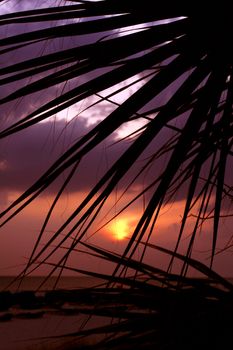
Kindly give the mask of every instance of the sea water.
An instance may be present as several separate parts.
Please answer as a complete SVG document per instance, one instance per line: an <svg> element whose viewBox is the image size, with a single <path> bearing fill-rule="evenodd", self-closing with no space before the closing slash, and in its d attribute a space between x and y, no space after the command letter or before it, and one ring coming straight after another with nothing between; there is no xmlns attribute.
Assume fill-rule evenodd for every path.
<svg viewBox="0 0 233 350"><path fill-rule="evenodd" d="M41 319L23 319L13 318L12 320L5 322L0 322L0 350L53 350L57 349L66 350L68 349L67 345L64 345L64 338L50 338L52 337L77 332L85 323L88 328L94 327L110 323L109 319L98 317L96 317L89 319L87 315L81 315L83 314L68 316L60 315L55 313L53 314L46 313ZM14 278L13 277L0 277L0 290L7 289L13 292L19 290L35 291L42 284L41 291L52 290L57 281L57 277L52 277L45 282L45 277L25 277L23 281L20 285L18 283L10 284ZM83 288L99 285L104 282L95 278L83 276L74 277L66 276L60 278L56 286L56 289L72 289ZM232 278L228 279L233 282Z"/></svg>
<svg viewBox="0 0 233 350"><path fill-rule="evenodd" d="M36 291L40 287L41 290L45 291L53 289L56 287L56 289L64 289L68 290L73 289L91 287L103 283L103 281L97 278L85 276L63 276L59 278L55 276L51 276L47 280L45 276L29 276L25 277L21 280L16 280L15 276L0 276L0 291L4 290L8 290L12 292L21 291Z"/></svg>
<svg viewBox="0 0 233 350"><path fill-rule="evenodd" d="M67 346L63 344L68 342L62 338L50 338L52 337L77 332L83 324L87 323L88 328L106 324L110 321L99 317L93 318L89 320L87 315L78 314L78 315L65 316L54 313L45 313L40 319L32 319L14 318L5 322L0 322L0 350L44 350L63 349L67 350ZM0 291L4 290L8 290L12 292L21 291L36 291L40 285L41 286L40 290L45 291L53 289L57 281L57 277L52 277L45 281L45 277L40 276L40 277L35 276L25 277L19 286L19 282L11 284L15 277L8 276L4 276L0 278ZM66 276L60 278L56 286L56 289L67 289L65 290L97 286L104 282L96 278L84 276L76 276L74 277Z"/></svg>

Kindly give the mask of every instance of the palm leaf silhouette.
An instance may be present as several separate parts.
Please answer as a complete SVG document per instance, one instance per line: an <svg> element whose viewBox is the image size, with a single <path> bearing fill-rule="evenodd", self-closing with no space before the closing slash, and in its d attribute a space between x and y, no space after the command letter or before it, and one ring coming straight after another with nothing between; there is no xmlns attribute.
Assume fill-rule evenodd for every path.
<svg viewBox="0 0 233 350"><path fill-rule="evenodd" d="M0 133L0 138L5 138L48 118L65 109L96 94L100 97L96 104L109 100L129 85L122 88L119 84L139 75L143 85L61 155L49 169L1 214L2 226L22 210L68 169L70 172L59 191L46 218L28 263L27 270L40 260L37 266L46 262L75 232L77 236L56 266L64 266L69 255L83 239L111 194L148 147L168 129L172 132L171 136L155 150L153 155L131 179L131 184L165 154L169 159L161 170L147 186L132 199L132 203L149 191L150 198L121 259L132 258L140 242L150 237L155 226L162 206L172 198L182 185L186 190L186 202L177 242L170 265L175 257L192 208L199 201L200 205L187 250L182 272L186 273L197 230L211 212L213 216L211 266L215 253L223 198L231 199L231 187L226 184L225 174L231 154L232 140L232 63L231 42L232 36L230 16L226 6L211 5L211 13L205 11L199 0L194 7L169 1L161 2L155 10L152 1L137 2L132 0L121 2L114 0L94 1L71 1L63 6L51 7L10 14L0 15L0 26L7 26L41 23L41 28L0 39L0 53L3 60L10 53L18 53L27 48L33 49L36 45L73 37L73 46L45 53L38 56L3 65L0 70L0 84L7 87L7 93L0 100L0 105L9 104L16 100L33 96L40 91L71 81L71 88L62 90L57 97L46 102L18 120L13 120ZM81 160L123 125L136 120L146 120L146 124L138 130L127 149L95 185L72 214L41 249L39 244L55 206L67 185L76 171ZM113 86L115 90L103 98L100 92ZM48 250L69 226L68 230L52 250ZM211 197L215 197L214 204L209 210ZM83 36L87 37L86 43L78 40ZM28 84L24 85L27 78L31 79ZM121 265L120 260L115 274Z"/></svg>
<svg viewBox="0 0 233 350"><path fill-rule="evenodd" d="M232 322L232 284L212 270L222 214L223 201L232 201L232 189L228 174L232 153L232 18L228 2L212 3L205 9L201 1L186 4L166 0L162 2L124 0L78 1L72 0L56 6L0 15L0 28L17 28L19 34L11 34L0 39L0 83L2 87L0 102L2 108L16 105L22 100L35 102L39 93L45 91L48 97L20 118L11 118L0 131L0 139L7 138L55 115L84 100L90 101L85 110L100 106L106 100L115 106L106 116L72 144L34 183L0 214L1 227L23 210L59 178L63 177L63 181L45 218L27 265L18 278L31 273L44 263L52 268L49 276L58 270L67 270L105 279L108 287L115 284L115 288L100 288L61 294L62 301L84 297L87 307L80 308L80 313L116 318L118 322L94 329L81 329L74 334L64 335L80 338L94 334L105 335L95 349L128 349L132 348L149 349L155 346L159 349L208 347L215 348L227 344ZM71 214L45 243L41 243L53 213L67 186L78 171L81 161L124 125L132 123L136 121L144 122L128 137L128 146L110 166ZM155 171L144 187L137 191L125 205L108 220L111 221L141 198L148 197L143 212L123 253L119 254L85 241L86 233L95 231L94 224L117 186L124 183L122 196L128 193L133 185L154 166ZM184 193L185 205L174 250L153 244L150 240L160 216L161 208L174 199L181 189ZM212 222L211 266L206 266L191 256L197 233L207 219ZM112 275L82 269L78 266L69 266L68 259L72 252L84 253L116 266ZM163 270L143 260L146 250L170 256L169 266ZM185 255L179 252L181 241L190 219L194 220ZM204 275L205 279L185 277L189 266ZM182 263L180 275L171 271L175 259ZM123 92L129 95L117 103L114 97ZM143 250L138 260L134 254L139 246ZM58 251L61 253L55 262L50 263ZM133 165L140 160L141 166L135 169ZM40 56L35 55L36 48L40 48ZM58 91L55 98L49 92ZM23 31L25 23L30 30ZM98 97L93 103L92 96ZM130 91L135 84L137 89ZM9 63L9 57L15 58Z"/></svg>

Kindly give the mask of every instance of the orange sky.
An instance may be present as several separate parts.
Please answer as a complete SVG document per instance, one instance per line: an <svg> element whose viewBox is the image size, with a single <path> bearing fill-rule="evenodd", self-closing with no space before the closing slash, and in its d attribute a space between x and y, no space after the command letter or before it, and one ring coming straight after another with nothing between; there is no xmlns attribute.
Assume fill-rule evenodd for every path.
<svg viewBox="0 0 233 350"><path fill-rule="evenodd" d="M2 230L1 235L0 258L0 275L13 275L19 273L29 257L44 218L54 198L50 195L44 196L36 200L17 217L8 223ZM128 202L129 198L127 194L123 199L121 204L116 203L116 197L112 196L103 212L97 220L86 236L88 242L99 245L119 253L122 252L127 242L127 236L130 237L137 222L142 212L142 203L138 203L110 223L105 228L100 229L120 208ZM184 205L184 199L165 206L161 211L161 215L151 239L151 242L173 249L176 240L180 221ZM56 230L64 221L76 206L78 201L85 197L85 192L73 192L64 196L59 203L49 224L44 238L41 243L40 248L51 237ZM80 268L86 269L90 268L102 272L110 271L112 267L108 266L104 263L81 253L74 252L69 259L69 266L76 266ZM199 238L198 236L197 244L194 250L194 256L201 258L204 263L209 264L207 258L211 255L207 252L211 238L211 228L208 222ZM215 266L218 271L228 276L231 275L230 252L217 257ZM169 261L153 251L148 250L146 259L157 266L165 264ZM181 246L185 247L187 243L187 238L193 226L193 220L191 220L188 226L183 240ZM50 269L43 267L34 273L38 275L47 273ZM9 194L8 200L11 201L19 194L15 192ZM65 251L61 249L59 254L50 259L50 262L56 261L57 257ZM219 241L220 247L227 240L224 235ZM68 239L66 246L70 244ZM140 249L137 254L140 255Z"/></svg>

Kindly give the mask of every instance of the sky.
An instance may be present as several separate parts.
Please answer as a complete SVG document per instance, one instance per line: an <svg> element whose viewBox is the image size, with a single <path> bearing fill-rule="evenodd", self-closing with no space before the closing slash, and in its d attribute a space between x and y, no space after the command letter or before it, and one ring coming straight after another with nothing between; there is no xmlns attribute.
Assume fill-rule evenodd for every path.
<svg viewBox="0 0 233 350"><path fill-rule="evenodd" d="M96 107L82 112L91 100L85 100L52 118L6 139L0 141L0 207L2 211L10 204L38 178L64 151L114 109L117 105L105 101ZM168 130L155 141L151 145L134 166L131 173L126 176L116 189L86 237L87 241L117 252L122 252L133 230L143 211L145 203L149 197L141 198L117 218L103 227L103 225L123 207L154 178L154 173L160 171L167 160L165 156L160 162L152 166L145 176L140 176L133 185L121 199L121 194L127 186L131 175L140 170L142 161L151 155L169 135ZM44 239L41 244L42 246L67 218L116 159L129 147L131 139L116 142L143 124L142 120L139 124L127 125L116 133L112 134L105 142L97 147L82 161L78 170L59 202L47 227ZM29 206L2 228L0 234L0 275L14 275L19 273L28 260L45 217L64 178L60 178ZM152 242L172 249L175 244L185 202L185 189L181 190L173 200L166 204L162 209L160 218L151 238ZM54 97L64 86L59 86L10 104L1 106L1 116L0 128L4 128L11 122L26 115L42 103ZM77 266L81 268L108 272L113 268L102 261L97 261L89 255L74 251L69 259L70 266ZM208 221L199 236L194 251L194 256L208 264L210 255L211 227ZM0 7L0 13L29 9L39 5L46 6L46 1L8 1ZM232 275L231 268L232 254L230 250L216 256L215 269L226 276ZM34 48L33 52L28 48L21 50L16 58L12 53L7 56L7 60L12 63L16 60L23 60L33 55L39 55L42 49L49 53L53 48L48 44L45 48L39 42ZM218 244L219 249L225 245L230 238L229 233L231 225L231 219L227 221L223 219L221 223L221 234ZM153 264L164 266L168 260L152 250L148 249L146 260ZM1 38L28 30L27 26L20 25L0 29ZM122 102L127 96L138 88L144 82L139 82L127 92L114 97L114 103ZM190 219L182 244L185 245L193 226L194 220ZM1 98L6 95L18 85L11 84L0 91ZM40 275L49 272L49 267L44 266L33 274ZM98 35L94 38L77 38L82 43L98 39ZM72 47L74 38L63 43L66 47ZM33 29L41 28L42 24L34 24ZM166 101L167 96L159 96L160 101ZM69 86L64 88L69 89L75 82L71 82ZM106 95L110 91L104 91L101 95ZM99 97L94 97L91 102L96 101ZM57 48L62 43L57 42Z"/></svg>

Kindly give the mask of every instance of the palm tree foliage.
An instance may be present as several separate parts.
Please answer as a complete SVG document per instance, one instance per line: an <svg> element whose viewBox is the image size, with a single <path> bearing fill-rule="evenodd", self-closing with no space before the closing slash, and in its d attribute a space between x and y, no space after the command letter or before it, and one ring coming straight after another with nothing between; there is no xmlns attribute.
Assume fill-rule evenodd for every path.
<svg viewBox="0 0 233 350"><path fill-rule="evenodd" d="M53 88L58 89L59 93L55 98L48 99L21 118L13 119L0 132L0 138L6 138L49 118L77 103L93 96L98 96L97 102L90 102L87 109L106 101L114 103L116 107L102 120L64 152L44 174L1 213L2 227L42 193L66 171L66 177L46 217L27 265L22 275L32 271L43 263L52 266L52 272L66 269L105 279L108 284L119 284L126 288L87 290L86 294L90 299L87 304L96 301L91 314L112 317L122 321L94 330L80 330L75 335L80 337L94 333L107 335L99 348L148 348L154 345L158 348L193 348L200 345L212 347L222 345L232 322L232 294L227 294L225 290L232 291L232 285L207 267L190 257L198 230L207 219L212 220L211 268L214 259L223 205L223 201L232 201L232 189L228 173L231 163L233 135L232 122L232 19L228 1L207 3L205 9L201 1L184 3L180 1L148 1L119 0L81 1L65 1L57 6L1 15L0 25L19 28L20 34L11 34L0 39L0 52L2 65L0 69L0 83L6 93L1 96L0 105L11 105L22 98L34 100L39 92ZM40 244L55 207L72 178L79 169L80 161L122 126L136 120L145 122L130 137L128 147L110 167L62 225L41 248ZM130 174L130 179L125 187L125 192L154 165L160 170L115 216L139 199L148 194L148 201L122 256L86 242L84 238L88 230L92 232L93 224L116 187ZM174 251L154 245L149 241L158 220L161 208L178 194L181 187L185 193L185 205ZM117 264L113 275L81 270L78 266L67 266L68 256L74 251L80 252L86 248L90 256ZM143 257L146 249L167 254L171 258L168 270L162 270L143 261ZM195 209L195 220L185 254L181 255L178 250L193 207ZM127 91L133 84L130 78L142 84L121 103L116 103L113 97L120 92ZM210 280L186 278L187 266L194 268ZM184 264L180 275L172 274L170 269L175 258ZM153 149L152 154L144 158L141 168L132 174L131 170L136 162L144 156L148 148ZM51 264L50 259L60 249L63 253L57 262ZM50 50L43 49L38 57L33 54L35 47L45 48L50 42ZM138 261L134 254L138 247L142 247L142 255ZM157 286L158 281L167 287L166 291ZM20 29L26 24L30 30L25 32ZM6 59L14 53L14 63ZM101 93L108 88L113 88L107 95ZM90 314L90 308L79 311ZM31 52L26 58L20 53ZM125 274L125 270L130 270L132 276ZM217 288L212 281L219 283L221 287ZM58 45L60 39L64 44L62 48ZM119 307L110 307L115 302Z"/></svg>
<svg viewBox="0 0 233 350"><path fill-rule="evenodd" d="M185 5L179 1L164 1L160 2L124 0L104 0L100 1L64 1L63 5L1 15L0 26L37 25L36 29L2 38L0 42L2 62L6 62L0 69L0 83L8 92L0 100L0 105L9 104L16 100L32 96L40 91L71 82L70 88L62 89L57 97L51 99L21 118L10 122L0 133L0 138L5 138L49 118L75 104L97 94L101 96L96 105L104 100L109 100L129 85L118 85L137 75L143 84L107 116L64 152L46 172L1 214L2 226L16 215L45 190L66 170L70 172L56 196L39 235L27 267L31 267L38 261L44 263L72 237L72 243L56 266L64 266L69 255L83 239L111 194L148 147L166 130L171 130L171 135L142 166L140 171L130 179L132 184L166 153L168 160L164 167L145 188L134 197L129 205L147 193L151 195L115 271L115 275L125 258L131 259L140 242L150 237L156 224L162 206L173 198L180 187L184 186L186 202L177 242L170 266L175 257L192 208L198 203L198 210L187 250L182 273L185 273L197 232L202 222L212 216L212 264L215 252L223 199L231 199L231 185L226 182L226 170L230 163L232 143L232 38L231 17L227 0L220 4L211 2L211 9L205 10L201 1ZM78 168L79 162L92 150L104 141L124 124L137 120L147 121L133 136L127 149L106 172L71 215L40 250L39 244L52 213L64 190ZM72 37L72 46L43 52L39 57L30 57L9 63L6 58L15 51L15 56L26 48L33 51L36 44L56 43L60 39L65 41ZM104 98L100 92L112 87L114 91ZM49 249L60 235L62 238L55 248ZM164 96L159 104L159 96ZM25 85L27 77L30 81ZM86 40L79 39L85 36Z"/></svg>

